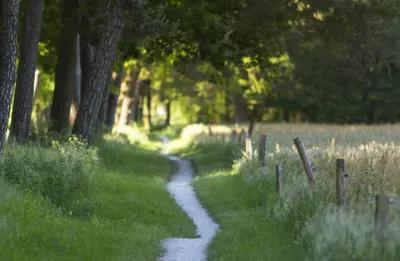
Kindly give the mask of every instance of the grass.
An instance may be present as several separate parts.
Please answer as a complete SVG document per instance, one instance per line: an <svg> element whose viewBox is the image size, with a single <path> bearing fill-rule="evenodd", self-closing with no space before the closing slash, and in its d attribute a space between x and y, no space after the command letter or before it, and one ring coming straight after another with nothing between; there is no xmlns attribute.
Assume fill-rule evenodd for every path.
<svg viewBox="0 0 400 261"><path fill-rule="evenodd" d="M148 150L122 142L114 138L109 138L98 147L98 165L92 173L86 173L90 178L89 190L86 201L88 212L87 216L75 216L65 211L40 192L31 190L24 186L7 183L4 179L0 179L0 260L155 260L160 255L161 247L161 240L170 237L188 237L194 235L194 225L178 207L164 189L165 182L172 170L170 162L155 151ZM60 153L56 149L52 153ZM69 167L66 162L65 168Z"/></svg>
<svg viewBox="0 0 400 261"><path fill-rule="evenodd" d="M367 126L352 126L291 124L267 124L258 126L255 137L262 133L269 136L269 150L266 167L261 167L257 161L245 159L238 152L242 148L221 142L222 137L229 137L229 129L212 127L212 136L206 126L199 132L194 131L193 137L184 139L176 144L189 145L183 154L195 161L199 175L194 182L196 190L204 204L221 225L221 230L209 249L210 260L397 260L400 253L399 219L400 209L399 199L400 180L398 174L400 158L400 146L399 125ZM385 233L385 241L383 245L376 240L374 220L375 203L374 198L376 194L389 194L396 200L390 207L390 218ZM317 167L316 175L317 183L313 190L309 188L301 163L292 142L296 136L302 136L307 148L307 152ZM348 203L339 210L335 205L335 166L337 158L346 158L346 170L349 175L347 190ZM282 197L278 197L275 190L275 177L274 168L277 163L282 164L284 171L284 192ZM190 126L183 133L200 128Z"/></svg>
<svg viewBox="0 0 400 261"><path fill-rule="evenodd" d="M280 222L276 220L269 220L265 206L254 204L250 189L245 183L242 177L233 173L230 168L233 162L234 157L238 155L238 148L233 145L229 145L218 142L197 145L193 153L186 155L195 162L199 174L194 183L195 188L202 202L221 226L220 231L209 248L209 260L302 260L304 253L303 249L293 241L293 229L285 222ZM220 152L225 149L225 153ZM226 150L227 146L230 150Z"/></svg>

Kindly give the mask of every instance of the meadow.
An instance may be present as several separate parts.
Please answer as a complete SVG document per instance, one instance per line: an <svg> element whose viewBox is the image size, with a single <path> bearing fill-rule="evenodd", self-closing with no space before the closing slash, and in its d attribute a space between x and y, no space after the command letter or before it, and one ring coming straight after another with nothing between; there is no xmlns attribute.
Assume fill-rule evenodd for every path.
<svg viewBox="0 0 400 261"><path fill-rule="evenodd" d="M91 148L75 140L55 142L35 141L28 145L8 145L0 162L0 260L154 260L160 255L162 238L193 236L195 227L164 189L165 183L173 168L170 162L158 153L159 144L149 141L144 133L134 129L128 128L115 135L107 135Z"/></svg>
<svg viewBox="0 0 400 261"><path fill-rule="evenodd" d="M208 260L397 260L400 253L400 204L399 199L400 125L360 125L258 124L253 135L254 158L249 160L244 151L244 145L231 131L239 132L245 125L196 125L172 127L150 133L142 129L123 127L97 140L94 146L89 147L75 139L57 140L42 137L23 145L9 143L0 162L0 234L0 260L155 260L161 255L161 240L171 237L193 237L195 229L191 221L166 192L165 184L175 167L160 152L162 145L157 141L162 135L172 139L167 148L170 152L191 160L197 173L193 184L200 199L211 215L222 226L208 249ZM375 221L375 195L386 195L391 197L389 216L383 239L377 237ZM302 137L309 156L315 166L316 184L310 187L293 140L297 137ZM339 157L344 159L347 177L345 205L338 207L336 203L336 161ZM267 135L268 145L265 166L261 166L257 153L260 134ZM276 190L275 164L281 164L283 171L283 192L279 195Z"/></svg>
<svg viewBox="0 0 400 261"><path fill-rule="evenodd" d="M253 136L255 145L260 134L266 134L268 138L268 154L266 158L267 165L263 168L256 157L252 160L245 157L243 152L244 146L236 141L232 142L230 136L231 129L240 130L241 126L217 126L210 128L206 126L196 125L183 130L181 134L189 134L180 141L187 146L180 152L194 161L199 174L195 182L195 186L200 198L222 227L209 250L211 260L396 260L400 253L400 239L399 235L400 221L400 203L397 196L400 188L399 177L400 143L399 125L352 126L295 124L264 124L258 126ZM384 235L383 241L377 238L374 217L376 195L390 195L393 202L390 206L389 219ZM297 152L293 144L293 139L299 136L303 138L308 154L316 168L316 186L310 187ZM335 204L336 182L336 161L339 157L345 159L345 167L348 178L346 189L346 205L339 207ZM279 164L283 167L284 179L283 193L280 197L276 192L275 165ZM196 133L190 138L190 133Z"/></svg>

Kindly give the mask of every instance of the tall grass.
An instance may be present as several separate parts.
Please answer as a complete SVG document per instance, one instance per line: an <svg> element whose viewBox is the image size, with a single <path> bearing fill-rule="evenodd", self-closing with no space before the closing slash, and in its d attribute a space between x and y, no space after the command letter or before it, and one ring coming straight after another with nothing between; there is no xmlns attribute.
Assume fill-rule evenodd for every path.
<svg viewBox="0 0 400 261"><path fill-rule="evenodd" d="M250 212L260 213L270 221L286 226L292 235L287 239L295 245L300 245L308 251L304 259L321 260L395 260L400 254L400 239L398 231L400 226L400 203L397 196L400 189L400 127L396 125L374 126L343 126L291 124L269 124L258 126L255 135L268 134L269 144L266 167L261 167L257 160L250 160L243 158L237 158L230 171L223 173L205 169L196 184L200 194L212 210L217 205L224 210L215 199L210 199L209 195L222 198L221 192L231 196L224 200L226 204L241 206ZM385 232L385 240L383 244L376 239L374 221L375 195L384 193L395 197L395 203L390 206L390 221ZM346 170L348 175L347 196L349 202L339 210L335 205L335 167L337 158L344 158L346 162ZM317 184L312 189L308 186L306 176L296 150L293 145L293 137L302 136L307 148L307 152L316 166L316 176ZM284 191L281 198L276 194L274 166L281 163L284 171ZM217 181L222 175L227 182L235 181L237 193L222 189L210 192L210 187L214 189L211 181ZM203 148L194 159L202 158L221 147L228 146L215 143L214 149L198 143L197 148ZM226 254L216 246L214 259L223 260ZM226 229L230 230L244 241L243 232L229 225ZM264 259L269 255L256 246L253 250L258 252ZM268 231L265 231L265 241L270 243ZM222 215L222 210L216 209L217 216ZM236 195L239 191L243 198L239 199ZM278 257L288 259L290 255ZM237 256L227 255L234 259L241 254ZM250 223L246 228L252 230ZM224 160L219 156L217 160ZM208 139L217 139L209 136ZM205 131L202 135L209 134ZM219 244L217 239L215 245Z"/></svg>
<svg viewBox="0 0 400 261"><path fill-rule="evenodd" d="M17 145L8 146L0 160L0 176L10 183L19 185L25 191L39 194L64 211L72 215L87 215L88 208L87 203L89 195L90 178L98 162L96 150L92 148L88 148L83 144L75 140L61 144L55 141L52 146L30 145L25 146Z"/></svg>
<svg viewBox="0 0 400 261"><path fill-rule="evenodd" d="M46 142L44 146L32 145L21 146L9 145L0 163L0 255L0 260L155 260L160 255L162 239L173 237L188 237L194 234L194 225L179 208L165 190L165 183L172 169L170 162L156 151L143 148L156 146L139 137L130 137L113 134L93 148L89 148L75 141L51 144ZM129 141L134 142L138 145L132 145Z"/></svg>

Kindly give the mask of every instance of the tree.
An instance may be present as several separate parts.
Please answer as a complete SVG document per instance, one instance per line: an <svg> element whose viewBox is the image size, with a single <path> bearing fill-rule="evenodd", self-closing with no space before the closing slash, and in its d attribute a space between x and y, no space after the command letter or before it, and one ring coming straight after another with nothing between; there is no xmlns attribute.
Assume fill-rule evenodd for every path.
<svg viewBox="0 0 400 261"><path fill-rule="evenodd" d="M23 22L23 33L20 45L20 50L19 65L17 75L17 79L13 109L11 129L10 133L18 141L23 141L28 137L31 118L33 99L34 85L36 65L38 53L38 45L40 36L42 21L42 17L44 5L44 0L37 0L35 1L25 1L26 3Z"/></svg>
<svg viewBox="0 0 400 261"><path fill-rule="evenodd" d="M121 90L122 98L121 111L119 119L119 126L123 126L129 123L129 119L135 118L135 111L136 105L139 101L140 84L138 84L139 75L141 70L141 65L136 63L134 60L125 64L124 67L130 67L125 69L127 75L124 80L124 83Z"/></svg>
<svg viewBox="0 0 400 261"><path fill-rule="evenodd" d="M15 81L16 59L17 31L19 8L19 0L1 0L0 3L0 105L1 103L0 112L0 153L2 153L5 140L10 110L13 87Z"/></svg>
<svg viewBox="0 0 400 261"><path fill-rule="evenodd" d="M118 99L121 83L121 77L120 73L113 72L112 77L112 83L110 92L108 98L108 103L106 117L105 123L107 127L111 130L113 127L115 122L115 118L118 104Z"/></svg>
<svg viewBox="0 0 400 261"><path fill-rule="evenodd" d="M77 16L77 11L79 7L79 0L64 0L63 12L62 27L60 34L58 50L58 58L56 67L55 82L55 87L51 110L51 125L50 129L59 132L65 131L69 126L69 118L71 105L74 92L74 87L76 83L76 74L78 58L78 50L77 45L78 41L77 22L76 24Z"/></svg>
<svg viewBox="0 0 400 261"><path fill-rule="evenodd" d="M98 116L104 93L106 89L107 81L111 73L114 59L116 54L116 50L123 28L126 12L126 1L120 0L104 2L102 7L97 10L101 10L99 14L101 23L97 25L98 33L95 48L95 53L93 59L88 68L87 79L85 82L83 97L79 107L77 118L73 129L73 133L89 143L92 141L94 132L96 128Z"/></svg>

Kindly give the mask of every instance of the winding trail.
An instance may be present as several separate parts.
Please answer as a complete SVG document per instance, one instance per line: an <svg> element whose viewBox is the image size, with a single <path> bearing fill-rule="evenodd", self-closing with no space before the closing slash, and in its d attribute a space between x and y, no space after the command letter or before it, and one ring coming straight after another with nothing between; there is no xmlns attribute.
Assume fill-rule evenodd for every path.
<svg viewBox="0 0 400 261"><path fill-rule="evenodd" d="M167 191L171 194L178 204L187 214L193 221L196 227L196 233L199 237L194 239L184 238L170 238L163 241L162 244L164 252L159 261L206 261L206 255L207 247L218 230L218 225L209 216L206 210L201 205L191 184L193 178L194 172L189 161L180 159L173 156L168 156L169 159L177 164L178 170L173 175L171 180L167 186ZM168 139L163 138L164 143L168 142Z"/></svg>

